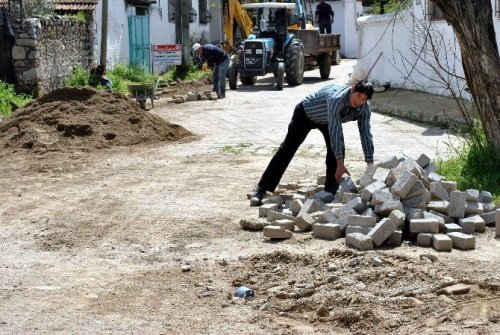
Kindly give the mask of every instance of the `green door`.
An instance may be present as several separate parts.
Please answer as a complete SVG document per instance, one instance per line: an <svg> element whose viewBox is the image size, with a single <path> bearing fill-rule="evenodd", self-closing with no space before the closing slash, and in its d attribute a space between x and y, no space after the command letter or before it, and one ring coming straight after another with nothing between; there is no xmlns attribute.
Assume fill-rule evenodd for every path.
<svg viewBox="0 0 500 335"><path fill-rule="evenodd" d="M150 45L149 22L149 16L141 16L133 15L128 18L129 26L129 34L130 56L130 65L138 66L144 68L145 71L149 73L150 71Z"/></svg>

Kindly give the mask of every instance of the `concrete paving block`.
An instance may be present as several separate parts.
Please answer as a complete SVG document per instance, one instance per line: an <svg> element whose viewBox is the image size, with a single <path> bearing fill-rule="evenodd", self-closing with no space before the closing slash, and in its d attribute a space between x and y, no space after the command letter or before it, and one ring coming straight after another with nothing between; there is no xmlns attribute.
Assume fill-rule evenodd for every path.
<svg viewBox="0 0 500 335"><path fill-rule="evenodd" d="M295 218L291 215L287 215L282 213L284 212L277 210L269 210L267 214L267 220L271 222L282 219L287 219L292 220Z"/></svg>
<svg viewBox="0 0 500 335"><path fill-rule="evenodd" d="M463 192L459 191L452 191L450 194L449 206L448 211L448 216L454 218L463 218L465 215L465 210L467 194Z"/></svg>
<svg viewBox="0 0 500 335"><path fill-rule="evenodd" d="M401 229L404 227L405 219L405 213L402 211L398 209L395 210L394 210L389 214L388 218L393 222L397 229Z"/></svg>
<svg viewBox="0 0 500 335"><path fill-rule="evenodd" d="M239 221L241 227L246 229L255 230L262 230L265 226L269 225L269 223L266 219L262 218L244 218Z"/></svg>
<svg viewBox="0 0 500 335"><path fill-rule="evenodd" d="M428 192L423 183L421 180L418 180L413 187L408 193L403 200L415 197L419 195L422 195Z"/></svg>
<svg viewBox="0 0 500 335"><path fill-rule="evenodd" d="M447 295L457 295L466 294L470 292L471 285L463 284L464 283L461 283L445 287L434 292L438 295L444 294Z"/></svg>
<svg viewBox="0 0 500 335"><path fill-rule="evenodd" d="M292 212L294 216L298 215L303 206L303 204L302 200L298 199L294 199L290 204L289 207Z"/></svg>
<svg viewBox="0 0 500 335"><path fill-rule="evenodd" d="M376 224L376 218L372 216L353 215L349 215L347 220L348 224L348 226L353 226L370 227L374 227Z"/></svg>
<svg viewBox="0 0 500 335"><path fill-rule="evenodd" d="M287 239L292 237L293 233L292 232L287 230L282 227L271 225L263 227L263 235L266 237L273 239Z"/></svg>
<svg viewBox="0 0 500 335"><path fill-rule="evenodd" d="M373 179L378 180L384 183L384 185L386 181L389 176L390 171L391 170L383 167L377 167L377 168L374 174L373 175Z"/></svg>
<svg viewBox="0 0 500 335"><path fill-rule="evenodd" d="M438 216L444 219L444 223L456 223L456 220L453 218L451 218L446 215L433 210L429 210L428 213L431 214Z"/></svg>
<svg viewBox="0 0 500 335"><path fill-rule="evenodd" d="M495 210L499 208L494 204L492 203L481 203L483 207L484 211L484 213L491 212L497 211Z"/></svg>
<svg viewBox="0 0 500 335"><path fill-rule="evenodd" d="M346 236L346 245L363 251L368 250L372 250L373 248L373 242L371 238L369 236L358 233L353 233Z"/></svg>
<svg viewBox="0 0 500 335"><path fill-rule="evenodd" d="M372 196L371 200L371 204L374 205L382 203L388 201L400 201L400 197L392 193L387 189L383 189L383 190L376 191Z"/></svg>
<svg viewBox="0 0 500 335"><path fill-rule="evenodd" d="M278 186L278 188L288 190L296 190L298 187L298 183L290 182L286 183L280 183Z"/></svg>
<svg viewBox="0 0 500 335"><path fill-rule="evenodd" d="M347 177L343 177L340 184L340 190L345 193L358 193L358 190L355 184L350 177L346 176Z"/></svg>
<svg viewBox="0 0 500 335"><path fill-rule="evenodd" d="M445 229L445 225L446 223L444 218L442 214L436 214L436 212L433 213L425 211L423 213L423 218L427 219L431 219L438 220L439 224L439 233L446 233ZM447 222L450 223L455 223L455 222L452 218L451 222Z"/></svg>
<svg viewBox="0 0 500 335"><path fill-rule="evenodd" d="M294 216L293 212L288 208L284 208L282 212L283 216L284 215Z"/></svg>
<svg viewBox="0 0 500 335"><path fill-rule="evenodd" d="M352 209L359 213L364 211L367 207L367 204L359 197L357 197L352 200L334 212L334 213L337 217L341 217L351 210Z"/></svg>
<svg viewBox="0 0 500 335"><path fill-rule="evenodd" d="M391 192L403 198L406 196L413 187L418 180L418 178L415 174L408 172L405 171L396 181L390 188Z"/></svg>
<svg viewBox="0 0 500 335"><path fill-rule="evenodd" d="M410 222L410 232L415 233L439 233L439 221L435 219L411 219Z"/></svg>
<svg viewBox="0 0 500 335"><path fill-rule="evenodd" d="M303 204L306 201L307 197L306 195L295 193L294 197L293 195L293 200L301 200Z"/></svg>
<svg viewBox="0 0 500 335"><path fill-rule="evenodd" d="M293 222L293 220L285 219L282 219L274 221L273 225L277 226L282 227L285 229L293 232L295 230L295 226Z"/></svg>
<svg viewBox="0 0 500 335"><path fill-rule="evenodd" d="M483 203L491 203L493 199L493 197L491 193L487 191L482 190L481 192L480 190L480 197L479 201Z"/></svg>
<svg viewBox="0 0 500 335"><path fill-rule="evenodd" d="M389 188L393 186L397 179L397 177L393 170L390 170L390 172L386 180L386 184Z"/></svg>
<svg viewBox="0 0 500 335"><path fill-rule="evenodd" d="M311 215L307 213L302 213L304 214L299 214L293 221L294 225L296 225L299 231L306 232L306 231L310 231L312 228L312 224L314 223L314 219Z"/></svg>
<svg viewBox="0 0 500 335"><path fill-rule="evenodd" d="M452 249L453 244L451 238L444 234L434 234L432 238L432 244L433 248L437 251L451 251Z"/></svg>
<svg viewBox="0 0 500 335"><path fill-rule="evenodd" d="M384 218L371 229L367 236L371 237L374 245L376 246L380 246L385 240L387 240L396 229L396 227L389 218Z"/></svg>
<svg viewBox="0 0 500 335"><path fill-rule="evenodd" d="M317 222L318 222L317 220L324 215L324 211L319 211L311 213L310 212L310 216Z"/></svg>
<svg viewBox="0 0 500 335"><path fill-rule="evenodd" d="M473 215L477 214L480 215L484 213L483 203L472 201L466 201L465 204L465 216Z"/></svg>
<svg viewBox="0 0 500 335"><path fill-rule="evenodd" d="M453 181L441 180L440 182L442 187L450 194L451 194L451 192L459 190L457 188L457 183Z"/></svg>
<svg viewBox="0 0 500 335"><path fill-rule="evenodd" d="M273 204L266 204L259 206L259 217L267 217L270 210L277 210L278 208L278 206L277 205L272 203Z"/></svg>
<svg viewBox="0 0 500 335"><path fill-rule="evenodd" d="M346 204L347 203L354 199L357 195L356 193L342 193L342 203Z"/></svg>
<svg viewBox="0 0 500 335"><path fill-rule="evenodd" d="M462 218L458 219L458 224L462 229L462 233L469 234L473 234L475 231L476 223L480 221L484 222L480 216L471 216L473 217Z"/></svg>
<svg viewBox="0 0 500 335"><path fill-rule="evenodd" d="M435 172L431 172L427 174L427 179L431 182L441 182L443 179L443 177Z"/></svg>
<svg viewBox="0 0 500 335"><path fill-rule="evenodd" d="M427 208L429 211L431 210L439 213L448 216L449 204L449 202L447 201L431 201L427 204Z"/></svg>
<svg viewBox="0 0 500 335"><path fill-rule="evenodd" d="M496 227L496 237L500 237L500 209L497 209L496 212L496 225L495 223Z"/></svg>
<svg viewBox="0 0 500 335"><path fill-rule="evenodd" d="M336 239L341 237L341 233L340 226L336 224L330 223L323 224L319 223L317 223L313 225L313 234L315 237L329 239Z"/></svg>
<svg viewBox="0 0 500 335"><path fill-rule="evenodd" d="M380 217L374 213L373 209L369 207L370 208L368 208L364 211L361 213L361 215L366 216L371 216L375 217L377 223L378 222L380 221Z"/></svg>
<svg viewBox="0 0 500 335"><path fill-rule="evenodd" d="M494 210L493 212L483 213L481 216L483 219L486 225L491 225L495 224L496 220L496 213Z"/></svg>
<svg viewBox="0 0 500 335"><path fill-rule="evenodd" d="M427 176L431 173L435 172L437 171L437 167L435 163L432 160L424 169L424 175Z"/></svg>
<svg viewBox="0 0 500 335"><path fill-rule="evenodd" d="M386 184L384 182L377 180L375 180L375 181L361 190L361 199L366 202L370 201L374 193L383 189L387 188Z"/></svg>
<svg viewBox="0 0 500 335"><path fill-rule="evenodd" d="M409 157L407 157L402 163L406 170L414 174L419 178L423 175L424 172L422 168L416 161Z"/></svg>
<svg viewBox="0 0 500 335"><path fill-rule="evenodd" d="M403 211L403 206L401 202L399 201L388 201L381 204L379 204L375 205L374 211L377 215L384 216L388 216L391 212L395 210L399 210Z"/></svg>
<svg viewBox="0 0 500 335"><path fill-rule="evenodd" d="M322 210L322 206L320 202L314 199L306 199L306 200L303 205L302 208L298 214L299 215L307 213L309 214L317 211Z"/></svg>
<svg viewBox="0 0 500 335"><path fill-rule="evenodd" d="M401 245L402 241L402 230L395 230L390 236L384 243L386 245L393 246L397 246Z"/></svg>
<svg viewBox="0 0 500 335"><path fill-rule="evenodd" d="M334 212L346 204L338 203L333 203L325 204L325 210L332 210L330 211Z"/></svg>
<svg viewBox="0 0 500 335"><path fill-rule="evenodd" d="M430 192L426 191L427 193L422 194L411 198L405 198L407 199L401 201L403 207L426 209L427 204L430 200Z"/></svg>
<svg viewBox="0 0 500 335"><path fill-rule="evenodd" d="M331 209L325 211L318 217L317 222L324 223L330 223L334 222L337 218Z"/></svg>
<svg viewBox="0 0 500 335"><path fill-rule="evenodd" d="M430 186L431 182L426 178L428 177L422 176L420 179L420 180L423 184L425 188L429 190L430 188Z"/></svg>
<svg viewBox="0 0 500 335"><path fill-rule="evenodd" d="M445 233L458 232L462 233L462 227L457 224L453 223L447 223L449 224L445 224Z"/></svg>
<svg viewBox="0 0 500 335"><path fill-rule="evenodd" d="M448 201L449 199L449 195L447 191L443 188L439 182L431 182L430 185L430 189L431 195L433 199Z"/></svg>
<svg viewBox="0 0 500 335"><path fill-rule="evenodd" d="M417 236L417 242L416 240L417 245L426 247L430 247L432 244L432 238L433 234L431 233L419 233Z"/></svg>
<svg viewBox="0 0 500 335"><path fill-rule="evenodd" d="M480 191L476 189L468 189L464 192L467 193L467 201L475 202L479 202L480 200Z"/></svg>
<svg viewBox="0 0 500 335"><path fill-rule="evenodd" d="M353 233L360 233L364 235L366 235L371 231L372 227L353 226L347 226L345 230L345 234L346 236Z"/></svg>
<svg viewBox="0 0 500 335"><path fill-rule="evenodd" d="M266 196L262 201L262 204L275 204L279 207L283 206L285 201L284 200L281 196L277 195Z"/></svg>
<svg viewBox="0 0 500 335"><path fill-rule="evenodd" d="M388 169L392 169L398 166L400 162L399 163L399 159L395 156L388 156L383 158L374 165L375 168L380 167L382 167Z"/></svg>
<svg viewBox="0 0 500 335"><path fill-rule="evenodd" d="M424 210L415 208L404 208L403 211L405 214L405 219L408 224L413 219L420 219L424 218Z"/></svg>
<svg viewBox="0 0 500 335"><path fill-rule="evenodd" d="M187 95L186 101L197 101L198 99L198 93L196 92L188 92Z"/></svg>
<svg viewBox="0 0 500 335"><path fill-rule="evenodd" d="M352 209L350 210L342 216L337 219L337 220L333 222L337 224L340 226L342 232L345 232L345 230L348 224L348 220L350 216L359 214L353 209Z"/></svg>
<svg viewBox="0 0 500 335"><path fill-rule="evenodd" d="M426 155L423 152L419 157L416 162L420 165L421 168L425 169L426 166L431 162L431 158L430 158Z"/></svg>
<svg viewBox="0 0 500 335"><path fill-rule="evenodd" d="M486 224L483 219L483 221L480 221L476 222L475 228L475 232L480 233L484 233L486 229Z"/></svg>
<svg viewBox="0 0 500 335"><path fill-rule="evenodd" d="M334 195L330 192L324 191L326 190L321 190L314 194L311 198L319 201L321 205L322 204L329 203L333 201L334 199Z"/></svg>
<svg viewBox="0 0 500 335"><path fill-rule="evenodd" d="M452 246L455 248L465 250L471 250L475 248L475 237L470 235L465 234L460 232L451 232L446 235L452 240Z"/></svg>

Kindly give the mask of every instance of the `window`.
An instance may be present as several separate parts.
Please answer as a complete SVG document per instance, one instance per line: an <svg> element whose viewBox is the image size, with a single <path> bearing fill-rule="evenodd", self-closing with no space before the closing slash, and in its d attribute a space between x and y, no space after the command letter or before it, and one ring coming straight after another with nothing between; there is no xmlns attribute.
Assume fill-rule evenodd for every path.
<svg viewBox="0 0 500 335"><path fill-rule="evenodd" d="M175 21L176 17L175 8L175 1L177 0L169 0L168 3L168 20L171 21ZM196 10L192 7L192 2L190 5L189 19L189 23L191 23L195 22L197 18L197 14Z"/></svg>
<svg viewBox="0 0 500 335"><path fill-rule="evenodd" d="M211 14L209 10L207 8L207 0L199 0L199 11L200 15L199 22L202 24L207 24L211 22Z"/></svg>
<svg viewBox="0 0 500 335"><path fill-rule="evenodd" d="M436 4L435 0L428 0L427 5L427 14L428 20L432 21L437 20L444 20L444 16L442 12L438 7Z"/></svg>
<svg viewBox="0 0 500 335"><path fill-rule="evenodd" d="M500 18L500 0L496 0L495 3L495 13L497 18Z"/></svg>

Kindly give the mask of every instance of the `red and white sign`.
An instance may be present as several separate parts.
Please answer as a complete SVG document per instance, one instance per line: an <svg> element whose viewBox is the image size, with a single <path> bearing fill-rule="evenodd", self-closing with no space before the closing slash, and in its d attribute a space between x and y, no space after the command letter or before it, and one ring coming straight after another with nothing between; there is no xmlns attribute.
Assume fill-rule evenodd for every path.
<svg viewBox="0 0 500 335"><path fill-rule="evenodd" d="M167 44L165 45L152 45L153 56L153 60L154 64L176 65L180 65L182 61L182 44Z"/></svg>

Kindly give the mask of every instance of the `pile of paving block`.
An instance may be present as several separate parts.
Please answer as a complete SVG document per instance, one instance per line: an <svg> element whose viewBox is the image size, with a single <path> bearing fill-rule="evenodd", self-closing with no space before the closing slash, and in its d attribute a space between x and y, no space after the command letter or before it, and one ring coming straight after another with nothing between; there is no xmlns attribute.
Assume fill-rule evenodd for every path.
<svg viewBox="0 0 500 335"><path fill-rule="evenodd" d="M275 193L264 198L259 208L259 218L240 219L240 225L245 228L263 230L264 236L273 239L286 239L292 237L294 232L312 232L313 236L325 239L337 239L344 236L347 245L360 250L370 250L375 247L400 245L403 239L414 240L418 246L430 246L439 251L450 251L454 248L465 250L475 249L475 234L485 232L486 226L496 225L497 237L500 233L500 211L492 202L492 196L489 192L473 189L458 191L456 182L448 181L436 172L436 164L423 153L417 160L407 157L390 157L374 165L369 165L361 178L355 184L350 177L343 178L340 188L335 196L323 190L325 177L318 177L316 183L288 184L281 184Z"/></svg>
<svg viewBox="0 0 500 335"><path fill-rule="evenodd" d="M172 98L169 102L174 103L183 103L188 101L207 100L218 100L218 96L216 92L211 91L207 91L199 92L191 91L193 92L188 92L187 94L181 95L174 95Z"/></svg>

